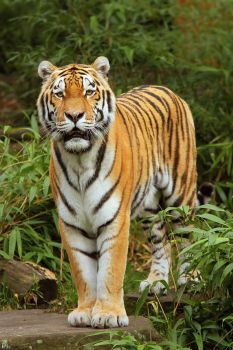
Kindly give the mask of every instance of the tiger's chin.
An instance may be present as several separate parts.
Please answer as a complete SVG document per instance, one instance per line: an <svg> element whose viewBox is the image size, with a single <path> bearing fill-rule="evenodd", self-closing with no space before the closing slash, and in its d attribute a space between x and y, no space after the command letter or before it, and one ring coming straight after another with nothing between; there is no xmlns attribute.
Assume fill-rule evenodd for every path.
<svg viewBox="0 0 233 350"><path fill-rule="evenodd" d="M64 140L64 147L67 152L76 153L84 152L89 150L90 149L92 145L91 140L88 140L81 138L76 137L69 140Z"/></svg>

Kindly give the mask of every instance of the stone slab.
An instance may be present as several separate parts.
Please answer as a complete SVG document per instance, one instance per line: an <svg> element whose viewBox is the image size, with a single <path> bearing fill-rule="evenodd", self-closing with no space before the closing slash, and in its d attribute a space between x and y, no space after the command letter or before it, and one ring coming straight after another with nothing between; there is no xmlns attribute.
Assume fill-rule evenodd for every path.
<svg viewBox="0 0 233 350"><path fill-rule="evenodd" d="M41 350L59 350L84 349L84 345L94 341L97 337L97 339L109 338L109 335L106 335L106 329L100 330L89 328L77 328L69 326L67 322L67 316L68 315L50 312L47 310L31 309L33 310L22 310L6 311L0 312L0 349L13 349L22 350L26 349ZM122 328L112 329L112 331L120 330L128 332L137 336L143 336L149 340L154 340L158 339L155 332L154 328L149 320L141 316L138 317L130 316L129 326ZM98 336L92 336L98 332Z"/></svg>

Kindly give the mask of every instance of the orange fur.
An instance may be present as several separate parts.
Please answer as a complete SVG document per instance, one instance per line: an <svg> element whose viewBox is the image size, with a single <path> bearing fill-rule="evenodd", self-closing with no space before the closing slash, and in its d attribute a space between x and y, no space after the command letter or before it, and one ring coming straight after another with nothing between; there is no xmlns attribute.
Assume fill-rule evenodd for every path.
<svg viewBox="0 0 233 350"><path fill-rule="evenodd" d="M110 259L106 260L105 289L105 295L94 297L85 278L85 267L78 264L75 257L75 251L82 257L83 251L78 248L73 248L68 241L70 235L69 230L74 230L74 224L65 224L62 216L59 221L59 229L69 257L73 276L78 292L78 303L77 314L82 311L86 312L89 318L93 317L92 326L106 326L107 317L116 317L124 319L125 313L123 298L123 285L127 256L130 215L136 213L144 205L143 210L153 213L162 208L169 206L179 207L185 204L194 208L196 201L196 157L195 132L191 113L187 104L179 97L167 88L152 86L143 86L134 89L118 97L116 101L116 109L114 120L107 126L106 131L95 143L100 146L93 162L93 167L98 174L94 180L87 174L87 181L86 188L79 189L84 197L88 187L98 180L104 182L106 177L113 187L101 196L94 208L90 208L93 212L93 219L97 212L101 212L102 208L113 195L119 203L119 207L114 218L92 232L85 232L86 227L77 228L79 234L88 235L96 235L96 243L102 234L110 233L100 246L96 253L98 262L106 254L110 254ZM48 66L52 74L46 79L38 100L38 107L41 114L46 116L46 99L50 100L56 112L56 122L65 122L66 114L79 116L86 112L85 122L90 125L94 122L93 111L99 100L103 99L108 106L109 112L114 106L113 94L102 71L98 70L97 63L91 66L79 65L71 65L60 68ZM58 206L63 200L63 206L72 213L76 211L75 203L71 203L67 193L61 191L64 186L73 190L78 186L69 171L85 158L88 163L88 152L77 153L77 164L67 165L64 160L65 156L69 158L58 144L64 141L53 139L50 169L50 175L53 197ZM96 90L92 97L88 97L83 92L83 76L85 72L95 81ZM101 168L106 152L106 147L114 152L114 159L105 176L100 178ZM59 99L53 91L54 83L59 76L65 76L65 85L64 96ZM152 208L148 208L143 204L153 187L156 191L161 202ZM164 228L157 228L159 234L152 237L160 243L165 239L166 247L163 254L170 254L170 247L165 238ZM148 278L151 283L162 278L162 273L152 269ZM97 315L106 319L99 325L96 321ZM85 254L93 260L93 251ZM44 125L53 125L51 119ZM160 259L155 256L155 263ZM112 244L104 249L107 243ZM54 132L50 126L49 132ZM86 167L84 162L81 167ZM163 251L162 245L159 249ZM80 325L81 321L76 322Z"/></svg>

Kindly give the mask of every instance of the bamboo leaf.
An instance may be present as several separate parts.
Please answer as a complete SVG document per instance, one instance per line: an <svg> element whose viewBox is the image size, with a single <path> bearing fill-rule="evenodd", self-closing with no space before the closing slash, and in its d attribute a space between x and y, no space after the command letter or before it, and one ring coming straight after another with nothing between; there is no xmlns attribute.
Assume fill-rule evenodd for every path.
<svg viewBox="0 0 233 350"><path fill-rule="evenodd" d="M9 250L8 252L11 259L15 258L14 257L16 247L17 235L17 230L15 229L14 228L11 232L9 239Z"/></svg>
<svg viewBox="0 0 233 350"><path fill-rule="evenodd" d="M196 216L201 218L204 219L217 223L222 225L226 225L225 221L218 217L218 216L208 213L205 213L201 214L197 214Z"/></svg>

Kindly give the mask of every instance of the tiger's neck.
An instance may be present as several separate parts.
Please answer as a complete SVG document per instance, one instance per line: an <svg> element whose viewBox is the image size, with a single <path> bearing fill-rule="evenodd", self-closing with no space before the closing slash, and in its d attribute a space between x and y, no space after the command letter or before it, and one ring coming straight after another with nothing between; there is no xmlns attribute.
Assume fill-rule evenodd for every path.
<svg viewBox="0 0 233 350"><path fill-rule="evenodd" d="M104 179L108 173L110 174L111 167L113 166L115 154L115 146L116 140L115 133L115 129L112 124L107 134L102 138L95 141L89 151L74 153L68 152L65 148L62 142L52 141L51 146L51 155L54 161L56 167L58 171L58 177L61 169L63 173L69 172L69 176L76 177L79 182L82 177L82 183L95 176ZM81 188L83 185L81 183ZM73 176L71 174L72 172Z"/></svg>

